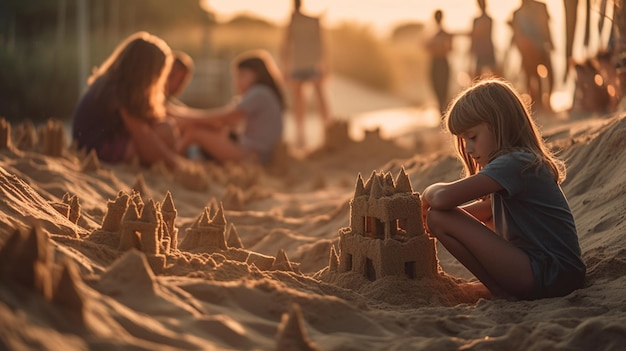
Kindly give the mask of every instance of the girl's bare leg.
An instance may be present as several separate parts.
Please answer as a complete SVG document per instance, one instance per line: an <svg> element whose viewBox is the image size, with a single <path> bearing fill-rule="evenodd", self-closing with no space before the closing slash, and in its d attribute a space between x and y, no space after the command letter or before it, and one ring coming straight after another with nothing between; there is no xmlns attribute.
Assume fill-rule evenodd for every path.
<svg viewBox="0 0 626 351"><path fill-rule="evenodd" d="M529 258L526 253L499 236L467 213L460 209L446 210L434 210L430 209L427 219L430 231L444 246L448 251L476 276L490 291L494 296L506 296L510 294L518 296L529 295L534 289L534 280Z"/></svg>
<svg viewBox="0 0 626 351"><path fill-rule="evenodd" d="M172 150L176 150L178 148L176 146L179 141L180 133L176 123L173 118L168 118L153 125L153 128L158 137Z"/></svg>
<svg viewBox="0 0 626 351"><path fill-rule="evenodd" d="M320 115L321 115L324 126L327 126L330 122L330 115L328 103L324 89L323 82L324 84L323 78L320 78L313 81L314 89L317 97Z"/></svg>
<svg viewBox="0 0 626 351"><path fill-rule="evenodd" d="M291 83L292 87L293 101L293 112L295 120L296 134L296 143L297 147L303 148L306 144L305 139L304 117L305 113L305 105L303 93L303 83L298 80L293 80Z"/></svg>
<svg viewBox="0 0 626 351"><path fill-rule="evenodd" d="M195 143L218 161L223 163L229 161L239 162L244 160L246 156L241 147L229 138L227 133L210 129L199 129L195 130L190 130L185 136L184 140L189 143Z"/></svg>

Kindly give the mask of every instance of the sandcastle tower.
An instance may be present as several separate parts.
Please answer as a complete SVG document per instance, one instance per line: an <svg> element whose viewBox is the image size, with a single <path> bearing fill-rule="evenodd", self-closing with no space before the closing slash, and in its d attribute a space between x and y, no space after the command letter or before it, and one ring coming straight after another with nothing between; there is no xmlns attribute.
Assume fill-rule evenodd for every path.
<svg viewBox="0 0 626 351"><path fill-rule="evenodd" d="M387 276L405 276L410 279L417 279L427 276L435 276L438 272L438 263L436 257L435 242L424 233L421 217L421 202L419 193L414 193L406 172L402 169L394 183L391 173L374 172L365 184L360 174L357 179L354 197L350 202L351 211L350 226L339 230L340 239L339 244L340 254L338 264L336 268L339 273L350 272L358 272L372 281Z"/></svg>
<svg viewBox="0 0 626 351"><path fill-rule="evenodd" d="M123 192L119 192L115 200L107 202L107 211L103 219L102 226L102 230L110 232L118 232L121 225L122 219L128 208L130 199L129 195Z"/></svg>
<svg viewBox="0 0 626 351"><path fill-rule="evenodd" d="M223 197L222 198L222 203L223 207L229 210L239 211L243 210L245 202L244 195L242 189L235 185L229 184Z"/></svg>
<svg viewBox="0 0 626 351"><path fill-rule="evenodd" d="M220 204L214 216L211 219L211 211L208 205L205 209L191 226L192 227L186 229L186 236L180 245L180 249L185 250L200 249L209 252L219 249L227 250L225 237L226 227L226 221L223 206Z"/></svg>
<svg viewBox="0 0 626 351"><path fill-rule="evenodd" d="M175 248L178 246L178 230L175 226L175 222L177 215L177 211L174 205L173 199L171 193L168 191L166 194L164 199L161 204L161 213L163 220L163 224L165 229L168 233L163 233L162 244L164 241L168 241L166 247Z"/></svg>
<svg viewBox="0 0 626 351"><path fill-rule="evenodd" d="M67 217L72 223L77 224L79 219L81 215L81 208L79 199L77 195L70 196L66 191L62 198L62 202L68 205L69 210Z"/></svg>
<svg viewBox="0 0 626 351"><path fill-rule="evenodd" d="M349 135L349 125L347 120L341 120L335 119L329 124L325 126L325 134L324 149L327 151L336 151L341 149L351 142Z"/></svg>
<svg viewBox="0 0 626 351"><path fill-rule="evenodd" d="M130 204L123 218L120 239L119 250L126 251L135 248L144 252L149 262L155 273L159 273L163 271L165 267L165 256L161 254L160 250L161 246L158 240L158 230L160 226L159 217L157 214L157 207L151 198L141 212L137 212L137 207L134 201L130 201Z"/></svg>
<svg viewBox="0 0 626 351"><path fill-rule="evenodd" d="M34 125L31 120L26 120L25 122L18 124L14 131L13 138L13 143L18 149L23 150L34 150L37 144L37 133Z"/></svg>
<svg viewBox="0 0 626 351"><path fill-rule="evenodd" d="M49 119L47 123L41 126L39 130L41 152L49 156L56 157L61 157L66 146L66 142L63 124L59 120Z"/></svg>
<svg viewBox="0 0 626 351"><path fill-rule="evenodd" d="M96 172L100 169L100 165L98 157L95 149L92 149L82 161L80 167L81 167L81 171L86 173L91 172Z"/></svg>

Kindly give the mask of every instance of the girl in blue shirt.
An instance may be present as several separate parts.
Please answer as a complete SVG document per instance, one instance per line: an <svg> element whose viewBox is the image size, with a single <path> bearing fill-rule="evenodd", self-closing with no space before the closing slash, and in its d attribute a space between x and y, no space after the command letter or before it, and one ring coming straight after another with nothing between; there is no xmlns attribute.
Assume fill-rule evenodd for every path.
<svg viewBox="0 0 626 351"><path fill-rule="evenodd" d="M452 183L436 183L426 188L422 195L422 216L426 231L439 240L449 252L474 274L493 296L531 299L566 295L583 286L586 268L582 259L574 219L559 184L565 179L565 165L554 157L544 143L527 107L509 83L494 78L479 82L465 91L454 100L445 116L446 127L456 138L456 149L465 166L466 177Z"/></svg>

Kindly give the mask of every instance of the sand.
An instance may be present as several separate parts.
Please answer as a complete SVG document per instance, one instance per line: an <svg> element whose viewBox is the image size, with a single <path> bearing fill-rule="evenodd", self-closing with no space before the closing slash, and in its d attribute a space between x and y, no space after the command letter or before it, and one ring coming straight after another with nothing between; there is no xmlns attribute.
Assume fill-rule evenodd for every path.
<svg viewBox="0 0 626 351"><path fill-rule="evenodd" d="M58 151L62 138L52 123L47 151L21 136L21 150L14 139L0 154L0 349L32 350L419 350L620 350L626 346L626 229L625 217L626 121L619 115L609 117L545 122L544 133L569 166L569 176L563 187L575 215L588 276L586 287L564 297L529 301L486 300L466 286L474 278L441 247L437 246L440 270L434 275L413 279L390 275L372 281L357 273L329 274L337 265L339 230L350 225L350 204L359 172L365 179L375 170L397 175L404 167L415 192L434 182L454 180L462 171L445 136L436 129L419 132L438 142L434 151L423 147L408 150L373 134L359 142L348 140L300 159L284 154L284 162L266 170L247 166L188 165L187 169L171 174L160 165L144 170L135 165L109 165L70 148ZM141 233L129 229L124 240L114 224L102 225L109 206L120 195L147 213L132 220L141 222Z"/></svg>

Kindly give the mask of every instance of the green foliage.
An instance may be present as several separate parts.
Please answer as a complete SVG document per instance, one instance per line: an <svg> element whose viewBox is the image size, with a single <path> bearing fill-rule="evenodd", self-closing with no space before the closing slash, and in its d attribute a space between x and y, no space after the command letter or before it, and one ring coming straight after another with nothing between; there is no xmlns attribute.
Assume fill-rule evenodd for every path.
<svg viewBox="0 0 626 351"><path fill-rule="evenodd" d="M346 76L361 82L371 87L381 90L389 90L393 88L393 78L390 60L386 53L382 42L373 35L368 27L348 23L344 23L336 28L331 29L329 34L328 32L331 59L333 72Z"/></svg>
<svg viewBox="0 0 626 351"><path fill-rule="evenodd" d="M18 48L12 53L0 49L0 97L0 115L10 120L21 120L28 118L35 120L42 120L52 117L61 119L68 118L71 114L78 95L77 68L76 59L67 53L57 54L53 51L43 52L39 51L35 53Z"/></svg>
<svg viewBox="0 0 626 351"><path fill-rule="evenodd" d="M63 3L58 0L0 0L0 116L12 119L30 118L36 120L52 117L69 119L79 96L78 65L75 28L77 19L77 1L67 0ZM168 31L186 26L205 26L214 23L211 15L202 10L197 0L86 0L89 20L90 53L93 61L88 66L98 65L126 35L141 30L150 31L160 36ZM110 28L111 23L117 24L117 28Z"/></svg>

